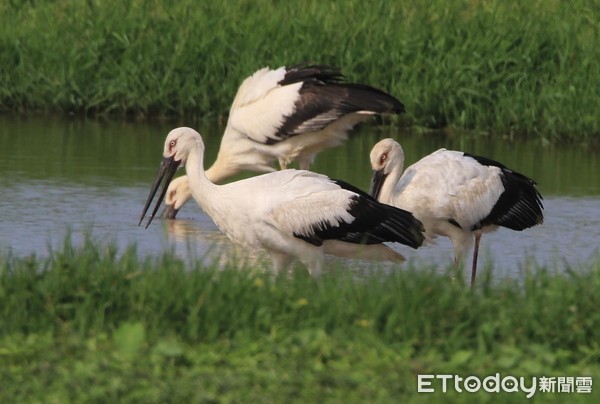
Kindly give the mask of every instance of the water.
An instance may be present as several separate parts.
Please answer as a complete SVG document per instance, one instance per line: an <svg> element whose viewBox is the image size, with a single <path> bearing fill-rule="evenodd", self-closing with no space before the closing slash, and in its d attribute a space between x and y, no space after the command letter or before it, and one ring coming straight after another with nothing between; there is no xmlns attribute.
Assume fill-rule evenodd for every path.
<svg viewBox="0 0 600 404"><path fill-rule="evenodd" d="M87 233L101 242L114 242L121 248L135 244L140 255L155 255L170 249L186 260L200 259L208 263L229 256L244 257L244 252L232 246L211 221L192 201L180 211L177 221L155 220L147 230L136 225L160 160L164 138L171 128L181 125L195 126L204 135L207 146L207 162L216 157L222 130L218 125L200 122L156 123L83 121L42 117L32 118L0 116L0 184L2 191L0 202L0 252L23 256L31 255L46 256L51 249L60 248L67 233L77 245ZM392 136L403 144L408 164L440 147L453 148L491 157L535 179L544 198L545 220L543 225L520 232L501 229L482 238L481 263L493 263L495 275L520 276L525 264L532 261L554 268L574 267L598 257L600 234L600 174L598 152L578 146L543 146L537 141L510 141L501 137L456 137L440 134L401 134L390 128L365 127L359 130L346 145L320 154L312 169L368 189L370 174L368 155L372 145L382 138ZM452 263L452 248L448 239L440 238L434 246L427 246L415 251L400 245L396 248L414 262L445 268ZM371 264L343 260L341 264L359 270Z"/></svg>

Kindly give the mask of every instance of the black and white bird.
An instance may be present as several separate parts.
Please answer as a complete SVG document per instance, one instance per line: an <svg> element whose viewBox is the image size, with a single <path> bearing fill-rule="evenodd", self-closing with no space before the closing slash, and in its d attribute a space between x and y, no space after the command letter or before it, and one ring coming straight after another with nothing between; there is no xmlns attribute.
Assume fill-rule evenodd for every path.
<svg viewBox="0 0 600 404"><path fill-rule="evenodd" d="M348 131L358 124L377 114L399 114L404 112L404 106L399 100L383 91L367 85L345 82L344 77L338 69L321 65L299 65L290 68L282 67L276 69L262 68L242 82L231 106L228 120L216 160L205 172L211 182L218 183L242 171L267 172L275 171L274 162L278 161L281 169L286 169L291 162L297 161L300 169L308 170L316 155L322 150L340 145L347 139ZM181 189L176 191L182 206L191 196L184 183L179 183ZM174 218L178 211L168 205L163 217Z"/></svg>
<svg viewBox="0 0 600 404"><path fill-rule="evenodd" d="M265 249L270 255L275 273L284 268L295 258L300 260L314 277L320 275L324 253L343 257L398 261L403 261L403 256L382 243L397 242L415 248L419 247L424 239L422 224L409 212L378 202L366 193L348 184L305 170L283 170L221 185L214 184L209 180L203 167L204 144L200 134L193 129L183 127L172 130L166 138L162 161L140 219L141 223L162 181L166 180L153 212L149 217L146 227L150 224L178 167L185 165L192 195L203 210L232 241L250 250Z"/></svg>
<svg viewBox="0 0 600 404"><path fill-rule="evenodd" d="M410 211L424 224L427 240L432 239L439 235L449 237L453 243L456 265L460 263L475 239L471 279L472 286L476 276L478 249L482 234L503 227L519 231L543 223L542 197L536 188L535 181L491 159L462 152L440 149L423 158L406 169L403 174L404 156L403 149L395 140L387 138L374 145L370 155L370 160L373 171L370 194L379 201Z"/></svg>

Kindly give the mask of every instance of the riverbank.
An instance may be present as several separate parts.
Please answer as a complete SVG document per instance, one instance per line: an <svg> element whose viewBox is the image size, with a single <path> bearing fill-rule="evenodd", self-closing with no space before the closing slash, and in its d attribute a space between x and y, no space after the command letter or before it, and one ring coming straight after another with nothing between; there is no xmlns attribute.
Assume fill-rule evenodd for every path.
<svg viewBox="0 0 600 404"><path fill-rule="evenodd" d="M474 290L435 268L400 268L392 272L374 269L358 279L342 268L328 272L316 283L301 270L274 280L265 270L217 270L196 265L191 267L169 254L139 259L134 247L119 252L115 247L88 240L83 247L65 246L44 259L0 256L0 394L8 402L43 401L47 402L136 401L187 402L220 401L335 401L368 401L387 402L428 399L417 391L417 375L440 374L485 377L492 375L524 377L530 387L532 377L600 377L599 344L600 317L599 312L600 267L598 262L559 274L535 265L525 268L522 279L493 280L484 269ZM439 384L434 397L456 401L489 400L509 402L526 397L523 391L507 394L440 392ZM592 393L534 393L538 399L596 402L600 391L594 383Z"/></svg>
<svg viewBox="0 0 600 404"><path fill-rule="evenodd" d="M533 1L529 2L475 1L462 0L372 4L353 0L339 3L315 1L291 2L285 6L266 0L251 2L180 2L110 0L78 2L3 2L0 9L0 110L25 112L46 111L51 113L145 117L174 116L208 117L225 116L240 81L262 66L276 67L307 61L341 66L350 81L363 82L389 91L405 103L407 112L397 124L409 127L466 130L510 136L535 136L549 141L562 140L594 144L599 137L600 88L598 31L595 27L598 13L594 2Z"/></svg>

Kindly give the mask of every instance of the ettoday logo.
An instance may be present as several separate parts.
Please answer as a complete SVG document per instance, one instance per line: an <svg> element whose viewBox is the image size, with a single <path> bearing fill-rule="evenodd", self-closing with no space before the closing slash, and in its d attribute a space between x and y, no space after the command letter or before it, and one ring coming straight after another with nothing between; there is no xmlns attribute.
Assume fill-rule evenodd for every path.
<svg viewBox="0 0 600 404"><path fill-rule="evenodd" d="M498 393L502 392L511 393L517 393L522 392L527 398L531 398L538 390L538 378L534 376L527 380L523 377L506 376L502 377L499 373L481 379L476 376L471 376L463 377L456 375L445 374L431 375L417 375L417 391L420 393L434 393L438 391L445 393L452 387L458 393L466 392L473 393L483 390L489 393ZM591 393L592 387L592 378L588 376L574 377L546 377L544 376L539 378L539 392L546 393Z"/></svg>

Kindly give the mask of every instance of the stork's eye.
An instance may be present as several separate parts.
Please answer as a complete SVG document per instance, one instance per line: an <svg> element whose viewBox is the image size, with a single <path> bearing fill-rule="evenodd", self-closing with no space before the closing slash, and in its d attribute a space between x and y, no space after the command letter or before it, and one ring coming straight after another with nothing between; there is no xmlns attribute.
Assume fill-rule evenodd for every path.
<svg viewBox="0 0 600 404"><path fill-rule="evenodd" d="M177 142L176 140L173 140L169 142L169 152L171 152L174 147L175 147Z"/></svg>
<svg viewBox="0 0 600 404"><path fill-rule="evenodd" d="M381 155L380 160L380 164L382 164L383 165L386 160L388 156L388 155L389 154L385 153Z"/></svg>

